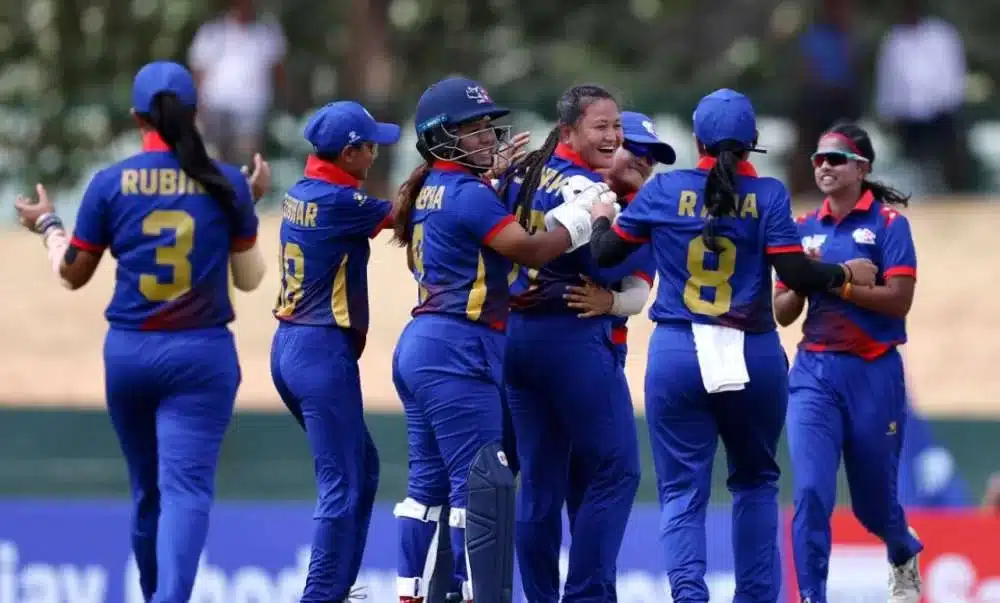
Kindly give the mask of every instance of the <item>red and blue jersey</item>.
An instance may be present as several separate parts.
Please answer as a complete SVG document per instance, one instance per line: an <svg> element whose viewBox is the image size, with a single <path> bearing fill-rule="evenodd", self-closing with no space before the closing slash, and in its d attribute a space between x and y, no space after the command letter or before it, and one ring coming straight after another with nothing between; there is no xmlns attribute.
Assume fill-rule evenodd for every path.
<svg viewBox="0 0 1000 603"><path fill-rule="evenodd" d="M791 213L789 194L783 184L776 179L758 176L752 165L745 161L738 164L737 189L740 203L737 213L715 219L715 231L719 252L710 251L702 236L707 214L703 197L707 174L714 164L714 158L706 157L700 160L695 169L679 170L657 175L643 187L618 218L613 228L623 240L651 245L659 277L656 299L650 311L650 320L659 323L681 322L723 325L753 333L774 331L775 327L771 297L772 286L769 254L798 252L802 249Z"/></svg>
<svg viewBox="0 0 1000 603"><path fill-rule="evenodd" d="M392 206L390 202L372 197L359 189L361 182L334 164L312 156L307 159L304 177L291 187L282 201L282 220L279 236L281 267L281 289L274 311L275 318L287 323L348 329L356 333L362 346L369 326L368 265L370 254L369 240L377 235L389 223Z"/></svg>
<svg viewBox="0 0 1000 603"><path fill-rule="evenodd" d="M539 269L517 266L511 288L511 309L516 312L528 314L562 314L579 312L568 307L564 296L567 286L582 286L581 274L586 275L602 286L608 286L631 272L612 271L610 279L604 276L593 260L588 245L577 250L558 257ZM563 203L561 188L565 179L574 176L584 176L596 182L603 182L603 177L591 169L568 145L559 144L542 171L539 186L532 200L531 215L529 219L529 232L534 232L545 229L544 217L547 212ZM514 205L522 183L520 178L516 178L507 186L505 202L510 212L520 211Z"/></svg>
<svg viewBox="0 0 1000 603"><path fill-rule="evenodd" d="M490 240L516 219L504 206L494 188L462 166L451 162L437 161L434 165L415 201L410 224L412 231L409 255L411 268L418 285L418 305L411 311L414 317L424 314L436 314L458 317L502 331L506 328L509 306L508 276L511 271L511 262L488 246Z"/></svg>
<svg viewBox="0 0 1000 603"><path fill-rule="evenodd" d="M234 319L229 286L229 253L249 248L257 238L258 222L248 183L237 167L219 163L218 167L232 184L236 192L235 208L228 208L208 194L200 184L184 172L164 141L153 132L143 137L143 151L97 173L91 181L82 199L71 244L84 250L100 254L106 247L117 261L116 282L112 299L105 313L110 324L116 328L150 330L184 330L224 325Z"/></svg>
<svg viewBox="0 0 1000 603"><path fill-rule="evenodd" d="M819 251L819 259L827 262L838 263L857 258L869 258L879 269L877 284L884 285L886 280L894 276L916 277L916 254L908 219L893 208L876 200L868 190L861 197L852 211L838 221L832 214L827 199L820 208L798 219L798 234L805 248ZM848 352L867 359L877 358L894 347L906 342L905 319L892 317L862 308L831 293L824 292L810 295L800 347L806 350Z"/></svg>

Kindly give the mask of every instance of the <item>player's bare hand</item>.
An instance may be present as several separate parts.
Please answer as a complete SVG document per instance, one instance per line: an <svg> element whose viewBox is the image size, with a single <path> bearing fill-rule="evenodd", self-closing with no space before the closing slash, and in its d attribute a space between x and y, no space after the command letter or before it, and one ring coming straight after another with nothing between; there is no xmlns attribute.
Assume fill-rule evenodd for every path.
<svg viewBox="0 0 1000 603"><path fill-rule="evenodd" d="M253 199L256 204L270 189L271 185L271 173L269 165L260 153L256 153L253 158L253 167L252 171L248 166L242 166L241 171L247 179L250 186Z"/></svg>
<svg viewBox="0 0 1000 603"><path fill-rule="evenodd" d="M584 275L579 275L584 282L584 286L567 286L567 292L563 296L569 308L583 311L577 317L586 318L598 316L610 313L614 302L613 292L603 288Z"/></svg>
<svg viewBox="0 0 1000 603"><path fill-rule="evenodd" d="M21 225L30 230L35 232L35 225L39 217L54 211L53 206L47 195L45 187L39 183L36 187L37 200L20 195L15 200L14 205Z"/></svg>
<svg viewBox="0 0 1000 603"><path fill-rule="evenodd" d="M485 178L492 179L498 178L511 166L522 160L529 153L528 146L531 141L531 132L525 131L514 135L511 140L504 144L494 158L494 163L490 170L486 171Z"/></svg>
<svg viewBox="0 0 1000 603"><path fill-rule="evenodd" d="M843 265L846 269L848 279L850 283L857 286L870 287L875 285L878 272L877 266L868 259L859 258L846 261Z"/></svg>

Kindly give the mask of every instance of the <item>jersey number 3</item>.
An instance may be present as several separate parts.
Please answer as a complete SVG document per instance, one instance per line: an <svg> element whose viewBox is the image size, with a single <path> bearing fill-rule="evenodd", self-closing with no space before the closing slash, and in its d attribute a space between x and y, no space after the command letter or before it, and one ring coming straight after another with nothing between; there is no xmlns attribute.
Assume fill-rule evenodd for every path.
<svg viewBox="0 0 1000 603"><path fill-rule="evenodd" d="M717 254L717 268L705 268L706 255L713 253L706 245L703 239L700 235L691 241L688 247L687 266L690 277L685 284L683 298L686 306L692 313L716 317L726 313L731 309L733 291L730 281L736 270L736 247L732 240L724 237L714 237L721 251ZM712 301L706 301L705 296L710 297Z"/></svg>
<svg viewBox="0 0 1000 603"><path fill-rule="evenodd" d="M173 278L163 283L158 276L153 274L141 274L139 282L139 291L150 302L164 302L173 300L190 291L192 284L192 268L189 257L193 249L195 225L193 217L185 211L173 210L157 210L150 213L141 223L143 234L149 236L161 236L163 232L172 230L174 234L174 244L158 246L155 251L155 261L158 266L169 267Z"/></svg>

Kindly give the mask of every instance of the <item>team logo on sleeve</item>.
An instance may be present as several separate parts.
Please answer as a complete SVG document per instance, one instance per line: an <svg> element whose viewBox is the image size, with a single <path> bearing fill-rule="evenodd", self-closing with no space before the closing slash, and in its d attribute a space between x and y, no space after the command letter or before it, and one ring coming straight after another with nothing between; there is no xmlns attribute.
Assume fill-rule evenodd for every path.
<svg viewBox="0 0 1000 603"><path fill-rule="evenodd" d="M852 232L853 239L857 244L868 245L874 245L876 242L876 236L874 232L866 228L859 228Z"/></svg>
<svg viewBox="0 0 1000 603"><path fill-rule="evenodd" d="M367 201L368 197L367 195L359 191L355 191L353 194L353 199L357 202L359 206L364 204Z"/></svg>
<svg viewBox="0 0 1000 603"><path fill-rule="evenodd" d="M466 95L470 100L474 100L479 104L487 104L492 102L488 93L482 86L468 86L466 89Z"/></svg>

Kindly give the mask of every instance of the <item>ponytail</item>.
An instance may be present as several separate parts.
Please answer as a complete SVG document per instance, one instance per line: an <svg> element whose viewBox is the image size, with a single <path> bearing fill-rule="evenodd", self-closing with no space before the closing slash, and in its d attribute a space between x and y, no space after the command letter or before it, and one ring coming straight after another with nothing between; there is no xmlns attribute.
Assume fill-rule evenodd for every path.
<svg viewBox="0 0 1000 603"><path fill-rule="evenodd" d="M714 237L715 220L722 216L736 214L739 208L739 198L736 186L737 165L746 149L741 145L730 144L730 141L724 141L717 147L709 150L709 154L715 157L716 161L707 176L704 193L707 216L702 235L703 240L707 248L712 251L718 253L723 251Z"/></svg>
<svg viewBox="0 0 1000 603"><path fill-rule="evenodd" d="M515 212L522 227L527 229L530 222L533 199L540 185L542 172L558 144L560 136L559 125L551 130L540 149L530 152L522 161L518 163L511 176L506 179L500 191L501 198L505 198L510 182L516 177L522 177L522 182L514 204Z"/></svg>
<svg viewBox="0 0 1000 603"><path fill-rule="evenodd" d="M424 163L415 168L406 181L400 186L395 203L393 223L393 242L402 247L408 246L411 241L412 233L412 228L410 223L416 199L424 185L431 170L431 162L425 159Z"/></svg>
<svg viewBox="0 0 1000 603"><path fill-rule="evenodd" d="M910 196L904 194L897 189L883 183L866 179L862 181L862 192L870 191L876 199L886 204L903 206L907 206Z"/></svg>

